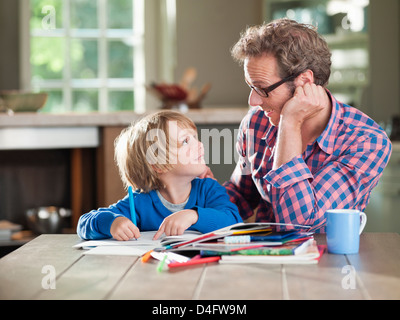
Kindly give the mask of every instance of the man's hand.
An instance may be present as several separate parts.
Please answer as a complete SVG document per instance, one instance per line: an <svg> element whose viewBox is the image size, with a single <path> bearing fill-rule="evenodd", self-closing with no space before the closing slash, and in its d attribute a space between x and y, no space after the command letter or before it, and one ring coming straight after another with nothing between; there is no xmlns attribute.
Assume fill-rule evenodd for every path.
<svg viewBox="0 0 400 320"><path fill-rule="evenodd" d="M215 180L216 180L211 170L207 165L206 168L204 172L200 175L197 177L201 179L206 178L211 178Z"/></svg>
<svg viewBox="0 0 400 320"><path fill-rule="evenodd" d="M184 231L197 222L198 218L198 213L194 210L190 209L186 209L174 213L164 219L153 239L156 240L164 233L168 236L173 235L180 235L184 233Z"/></svg>
<svg viewBox="0 0 400 320"><path fill-rule="evenodd" d="M295 91L293 97L286 102L281 112L281 120L290 121L290 122L299 124L300 126L307 120L315 116L319 113L324 110L327 105L327 94L325 90L322 86L317 85L308 82L303 86L298 86Z"/></svg>
<svg viewBox="0 0 400 320"><path fill-rule="evenodd" d="M124 241L136 238L136 239L140 237L140 233L139 229L135 226L131 220L125 217L117 217L113 222L110 229L110 232L114 239Z"/></svg>
<svg viewBox="0 0 400 320"><path fill-rule="evenodd" d="M303 86L298 86L292 98L287 101L281 110L278 133L273 166L273 170L275 170L292 159L302 154L309 143L313 142L323 131L330 117L330 100L324 88L308 82Z"/></svg>

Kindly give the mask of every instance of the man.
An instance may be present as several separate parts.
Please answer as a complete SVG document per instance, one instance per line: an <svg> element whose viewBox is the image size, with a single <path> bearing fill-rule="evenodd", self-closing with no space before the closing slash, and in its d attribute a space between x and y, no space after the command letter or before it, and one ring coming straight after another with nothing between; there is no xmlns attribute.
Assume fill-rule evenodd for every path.
<svg viewBox="0 0 400 320"><path fill-rule="evenodd" d="M331 54L325 41L312 26L301 24L285 18L266 24L248 28L232 49L232 56L244 66L245 80L251 89L248 103L252 107L241 123L237 145L239 160L230 180L224 184L232 202L236 203L244 220L255 214L256 221L289 223L313 226L312 230L324 233L326 221L325 211L334 208L354 208L363 211L368 203L372 189L376 186L391 154L391 144L385 132L370 118L358 110L337 101L326 88L330 74Z"/></svg>

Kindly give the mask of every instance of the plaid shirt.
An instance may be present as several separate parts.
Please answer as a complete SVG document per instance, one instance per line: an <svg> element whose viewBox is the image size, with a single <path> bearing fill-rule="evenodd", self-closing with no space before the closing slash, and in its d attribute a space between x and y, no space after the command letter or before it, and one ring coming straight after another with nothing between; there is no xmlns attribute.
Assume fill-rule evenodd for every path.
<svg viewBox="0 0 400 320"><path fill-rule="evenodd" d="M256 221L289 223L313 226L312 231L325 232L326 217L325 213L328 209L341 208L353 208L363 211L368 203L371 191L377 184L391 154L391 143L383 129L365 114L354 108L339 102L329 94L332 102L332 114L326 128L314 143L310 144L302 155L296 157L276 170L272 170L277 132L277 128L271 125L261 109L257 107L251 109L242 121L239 130L237 145L239 160L230 180L224 184L233 203L237 204L242 218L246 219L253 215L256 208Z"/></svg>

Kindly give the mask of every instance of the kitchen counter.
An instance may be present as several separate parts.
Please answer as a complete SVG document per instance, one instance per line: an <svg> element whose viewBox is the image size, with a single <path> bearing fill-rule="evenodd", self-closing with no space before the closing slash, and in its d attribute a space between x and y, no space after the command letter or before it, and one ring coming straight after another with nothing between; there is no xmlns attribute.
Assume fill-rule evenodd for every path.
<svg viewBox="0 0 400 320"><path fill-rule="evenodd" d="M17 129L22 128L30 132L22 132L24 137L30 137L33 128L41 128L62 127L70 129L69 131L77 131L76 135L84 136L86 132L80 132L83 130L88 131L91 136L87 143L83 139L78 147L94 147L98 146L98 139L94 130L100 127L124 127L135 121L145 115L129 111L119 111L121 112L105 113L94 112L90 113L68 113L58 114L21 112L10 115L4 113L0 113L0 131L3 131L2 135L11 136L15 138L16 136L13 128ZM210 125L239 124L248 111L247 107L233 108L214 108L192 109L185 113L190 118L198 125ZM16 145L16 139L12 139L14 144L9 146L2 143L3 149L24 149L24 147ZM392 141L393 151L400 151L400 141ZM60 147L67 147L69 143L62 144L62 138L58 139ZM43 129L44 131L41 137L48 135L48 129ZM10 140L3 136L0 140L4 142ZM46 147L45 143L42 143L42 147ZM9 128L10 132L3 130ZM51 147L55 147L50 143ZM18 135L20 130L17 130Z"/></svg>
<svg viewBox="0 0 400 320"><path fill-rule="evenodd" d="M5 113L0 115L0 128L9 127L34 127L75 126L82 126L86 127L91 126L95 127L110 126L126 126L144 115L129 111L120 111L122 112L104 113L95 112L91 113L74 113L56 114L34 113L16 113L9 115ZM185 113L190 118L197 124L239 124L243 117L247 114L248 108L204 108L199 110L192 109Z"/></svg>

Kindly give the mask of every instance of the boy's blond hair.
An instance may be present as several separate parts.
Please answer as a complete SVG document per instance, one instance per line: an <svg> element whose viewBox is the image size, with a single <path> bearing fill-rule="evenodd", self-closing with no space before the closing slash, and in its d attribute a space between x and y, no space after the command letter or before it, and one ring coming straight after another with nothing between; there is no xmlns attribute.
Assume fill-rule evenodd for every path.
<svg viewBox="0 0 400 320"><path fill-rule="evenodd" d="M176 111L164 110L146 116L122 131L118 138L115 141L115 160L117 164L122 181L127 189L131 185L134 189L138 189L143 192L160 189L163 185L156 172L164 172L170 170L175 162L173 160L176 155L175 151L173 147L177 145L177 141L170 137L168 121L176 121L179 126L184 129L188 128L197 130L193 121L184 115Z"/></svg>

